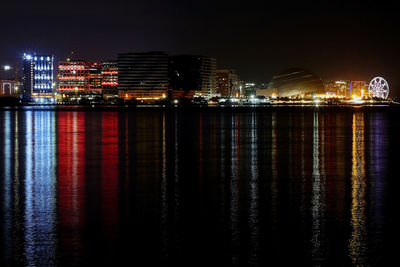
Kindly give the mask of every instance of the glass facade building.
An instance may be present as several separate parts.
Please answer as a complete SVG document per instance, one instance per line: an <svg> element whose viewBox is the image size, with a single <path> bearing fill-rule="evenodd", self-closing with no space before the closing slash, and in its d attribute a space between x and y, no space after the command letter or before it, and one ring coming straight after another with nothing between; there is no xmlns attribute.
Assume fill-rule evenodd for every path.
<svg viewBox="0 0 400 267"><path fill-rule="evenodd" d="M198 95L209 96L216 93L216 59L204 56L188 55L179 55L169 57L169 72L171 89L175 91L192 91Z"/></svg>
<svg viewBox="0 0 400 267"><path fill-rule="evenodd" d="M134 98L140 100L154 100L166 97L168 92L168 55L163 52L146 52L142 53L124 53L118 55L118 61L117 65L118 69L118 93L120 98L130 99Z"/></svg>

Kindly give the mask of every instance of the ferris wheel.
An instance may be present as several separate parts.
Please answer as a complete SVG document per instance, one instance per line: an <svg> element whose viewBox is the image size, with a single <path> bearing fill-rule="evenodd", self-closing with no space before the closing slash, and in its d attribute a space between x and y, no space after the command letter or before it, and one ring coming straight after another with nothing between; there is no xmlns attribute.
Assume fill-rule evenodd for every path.
<svg viewBox="0 0 400 267"><path fill-rule="evenodd" d="M387 82L384 78L380 77L376 77L372 79L369 84L368 91L373 94L374 97L382 98L386 100L389 94L389 86Z"/></svg>

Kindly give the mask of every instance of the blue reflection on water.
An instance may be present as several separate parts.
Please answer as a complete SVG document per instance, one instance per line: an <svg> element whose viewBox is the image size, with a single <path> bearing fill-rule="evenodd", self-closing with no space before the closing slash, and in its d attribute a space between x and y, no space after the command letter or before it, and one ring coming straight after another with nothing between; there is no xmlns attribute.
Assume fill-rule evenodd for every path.
<svg viewBox="0 0 400 267"><path fill-rule="evenodd" d="M53 112L36 112L28 111L26 114L26 128L25 135L26 139L25 150L25 195L24 226L25 232L24 239L24 245L26 265L33 266L42 265L54 265L56 245L56 231L55 227L56 217L56 194L55 171L55 152L56 148L55 127L55 118Z"/></svg>
<svg viewBox="0 0 400 267"><path fill-rule="evenodd" d="M11 248L9 245L11 241L11 222L12 218L11 207L11 160L12 153L11 148L11 122L10 115L11 117L10 111L4 111L4 155L3 153L4 160L4 197L3 204L4 228L3 232L4 236L3 242L5 243L4 249L5 247L4 256L9 260L11 253Z"/></svg>

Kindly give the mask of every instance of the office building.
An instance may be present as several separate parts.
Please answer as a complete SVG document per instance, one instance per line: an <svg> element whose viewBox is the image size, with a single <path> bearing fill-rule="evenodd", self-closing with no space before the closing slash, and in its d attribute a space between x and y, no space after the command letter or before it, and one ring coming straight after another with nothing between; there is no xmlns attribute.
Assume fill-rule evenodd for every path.
<svg viewBox="0 0 400 267"><path fill-rule="evenodd" d="M118 66L118 94L120 98L130 99L134 98L140 100L154 100L164 98L166 98L168 93L168 55L163 52L146 52L142 53L123 53L118 55L117 68Z"/></svg>
<svg viewBox="0 0 400 267"><path fill-rule="evenodd" d="M54 102L53 81L54 81L53 76L54 73L53 69L54 55L32 55L24 54L23 61L23 88L22 92L24 101L46 102Z"/></svg>
<svg viewBox="0 0 400 267"><path fill-rule="evenodd" d="M217 79L217 89L218 95L219 93L221 97L241 97L242 95L242 87L241 82L239 76L236 71L237 70L227 69L221 69L216 71Z"/></svg>
<svg viewBox="0 0 400 267"><path fill-rule="evenodd" d="M341 80L333 81L335 80L327 80L329 81L324 81L324 86L325 94L330 95L332 95L340 97L344 97L349 96L349 84L351 84L347 81Z"/></svg>
<svg viewBox="0 0 400 267"><path fill-rule="evenodd" d="M78 95L82 96L84 95L89 96L96 95L100 95L102 91L102 64L95 62L90 62L82 60L68 60L59 63L59 73L58 77L59 81L59 92L64 95Z"/></svg>
<svg viewBox="0 0 400 267"><path fill-rule="evenodd" d="M169 69L170 87L172 90L171 95L173 98L180 95L183 97L191 97L195 94L203 96L212 96L216 91L216 84L215 59L203 56L189 55L179 55L169 57Z"/></svg>
<svg viewBox="0 0 400 267"><path fill-rule="evenodd" d="M102 89L103 95L118 95L118 71L117 62L115 61L107 61L102 63Z"/></svg>
<svg viewBox="0 0 400 267"><path fill-rule="evenodd" d="M349 89L350 93L349 96L354 96L352 95L359 96L364 96L368 91L368 85L366 81L351 81L350 84Z"/></svg>

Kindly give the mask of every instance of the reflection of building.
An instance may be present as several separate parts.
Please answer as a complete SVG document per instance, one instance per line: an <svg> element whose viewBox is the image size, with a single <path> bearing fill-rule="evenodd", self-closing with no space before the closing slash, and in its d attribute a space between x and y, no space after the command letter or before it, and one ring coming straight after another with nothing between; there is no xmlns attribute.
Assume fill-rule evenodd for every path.
<svg viewBox="0 0 400 267"><path fill-rule="evenodd" d="M166 97L168 86L168 55L163 52L147 52L143 53L124 53L118 55L118 91L119 97L122 97L126 99L136 98L145 100L158 99Z"/></svg>
<svg viewBox="0 0 400 267"><path fill-rule="evenodd" d="M276 90L279 97L285 97L316 94L323 93L324 89L322 81L318 76L311 72L307 70L298 68L285 69L287 70L282 71L273 77L268 86L268 90Z"/></svg>
<svg viewBox="0 0 400 267"><path fill-rule="evenodd" d="M241 96L241 83L239 77L239 76L235 70L229 69L221 69L216 71L217 75L217 92L223 97L228 97L233 96L237 97Z"/></svg>
<svg viewBox="0 0 400 267"><path fill-rule="evenodd" d="M117 62L111 61L107 61L102 63L102 88L103 94L110 94L117 95L118 93L118 71Z"/></svg>
<svg viewBox="0 0 400 267"><path fill-rule="evenodd" d="M202 56L186 55L180 55L178 56L173 56L169 58L169 70L170 86L172 90L171 95L174 99L174 95L189 96L193 96L195 92L206 95L215 91L215 59Z"/></svg>
<svg viewBox="0 0 400 267"><path fill-rule="evenodd" d="M53 101L54 97L53 92L53 63L54 59L53 55L30 55L24 54L23 73L23 97L28 101L32 99L36 101Z"/></svg>

